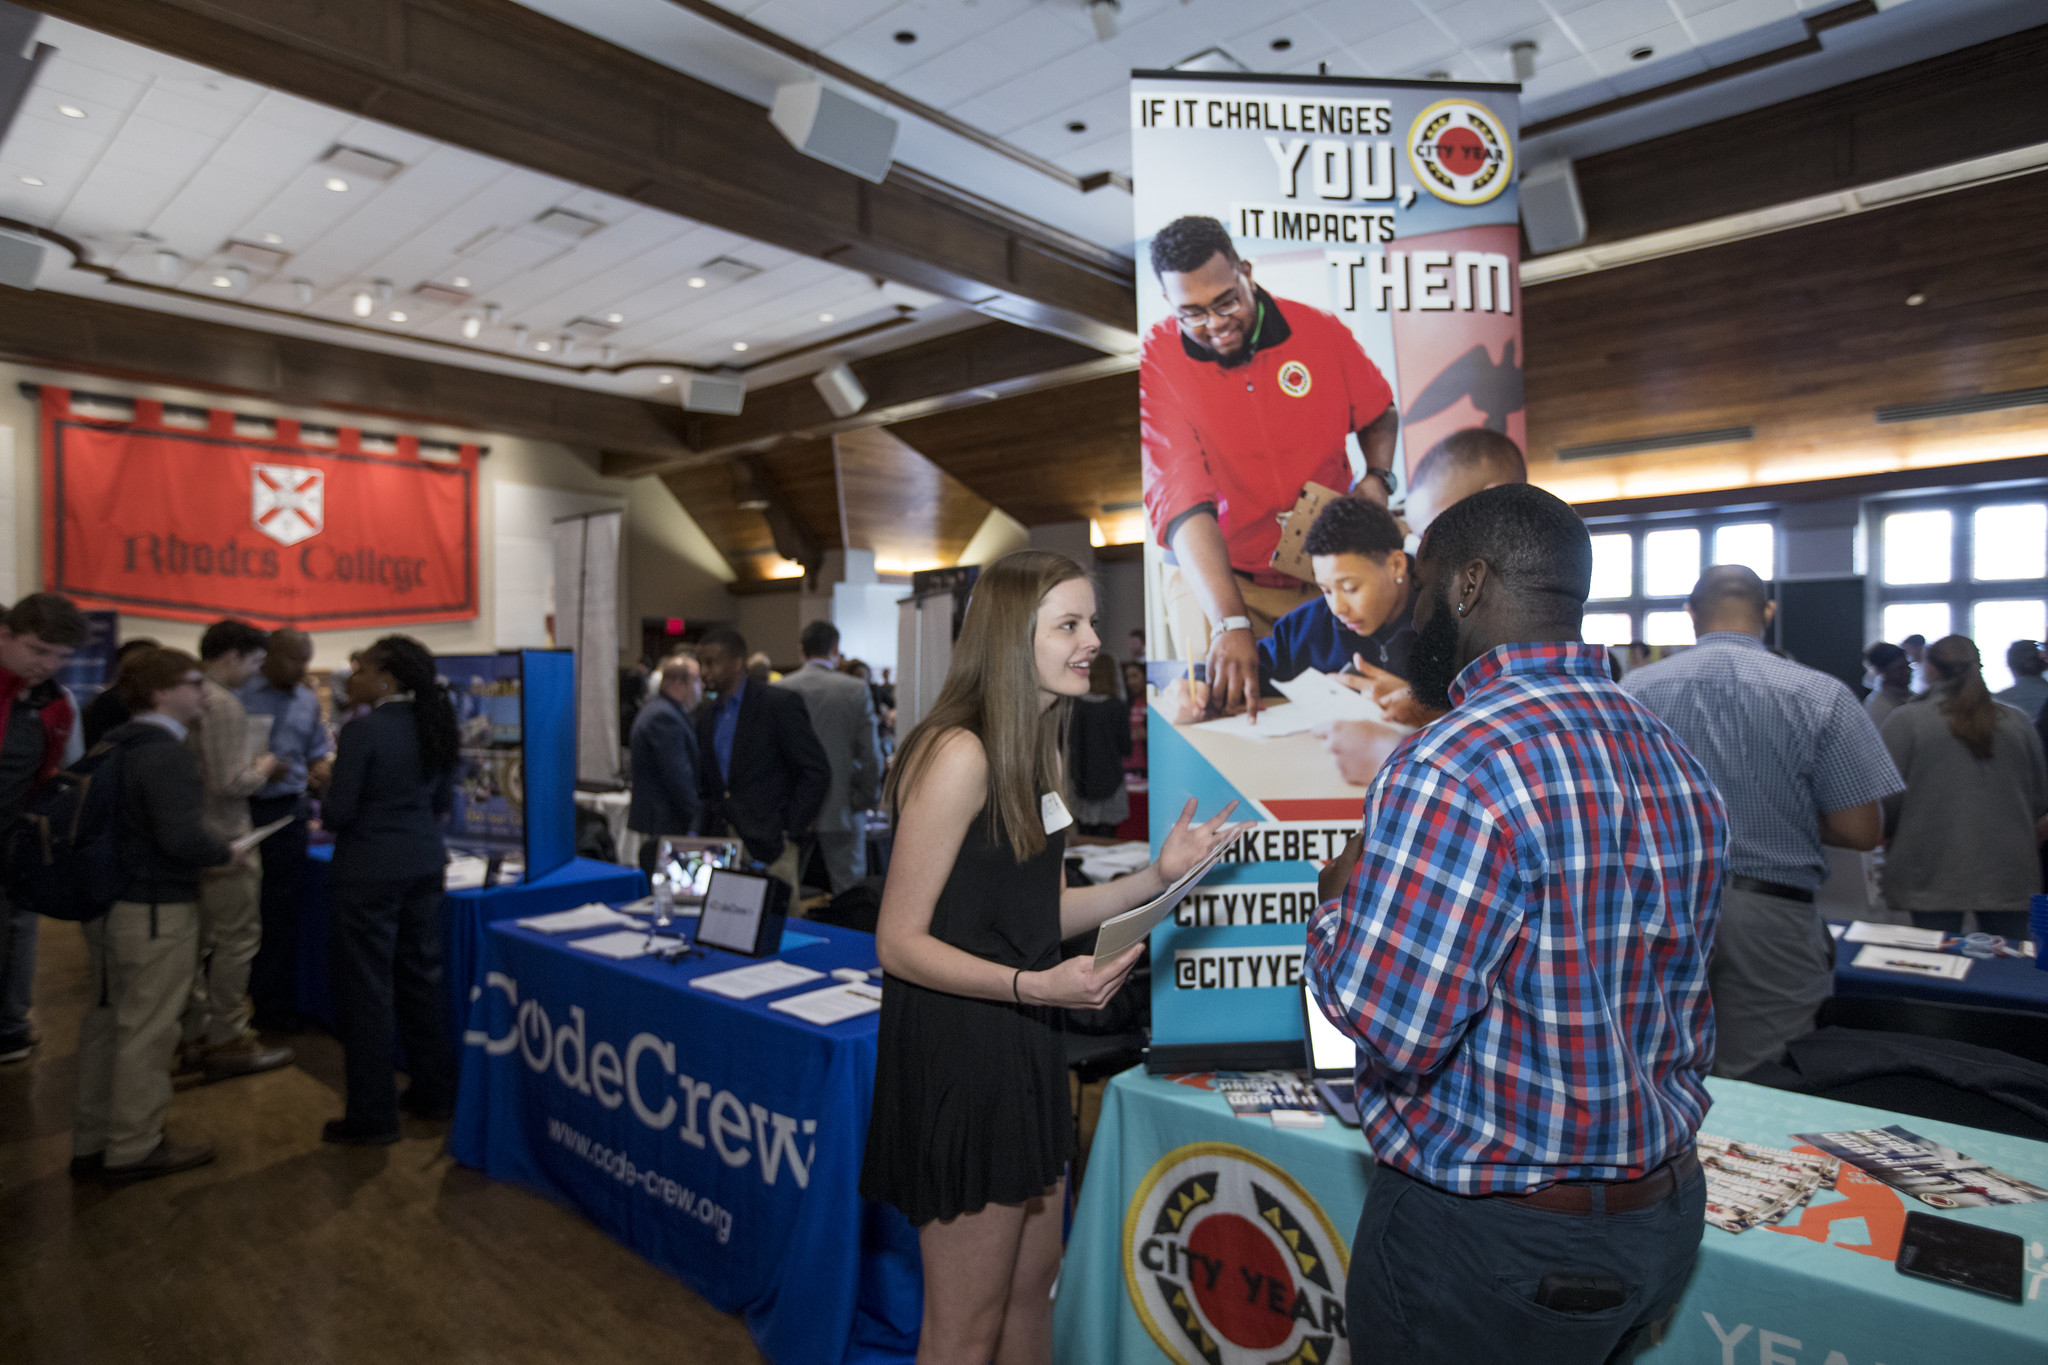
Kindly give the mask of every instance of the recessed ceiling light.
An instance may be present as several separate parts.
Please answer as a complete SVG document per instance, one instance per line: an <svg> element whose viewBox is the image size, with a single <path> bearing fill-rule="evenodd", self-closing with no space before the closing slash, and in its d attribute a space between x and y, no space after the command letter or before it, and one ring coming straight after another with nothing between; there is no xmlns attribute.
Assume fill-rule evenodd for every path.
<svg viewBox="0 0 2048 1365"><path fill-rule="evenodd" d="M695 289L701 289L705 287L707 282L702 276L692 276L687 281L688 287Z"/></svg>
<svg viewBox="0 0 2048 1365"><path fill-rule="evenodd" d="M460 276L454 276L450 282L453 287L460 289L466 289L470 287L470 281L468 277Z"/></svg>
<svg viewBox="0 0 2048 1365"><path fill-rule="evenodd" d="M355 316L366 318L371 315L374 305L373 295L368 290L358 290L353 295L351 301L351 311Z"/></svg>
<svg viewBox="0 0 2048 1365"><path fill-rule="evenodd" d="M550 352L553 348L553 343L547 340L539 340L534 343L534 350L541 352Z"/></svg>
<svg viewBox="0 0 2048 1365"><path fill-rule="evenodd" d="M615 324L619 324L623 322L623 315L618 312L611 312L604 315L605 321Z"/></svg>
<svg viewBox="0 0 2048 1365"><path fill-rule="evenodd" d="M45 181L39 177L31 175L23 175L19 177L22 184L36 187L44 186Z"/></svg>
<svg viewBox="0 0 2048 1365"><path fill-rule="evenodd" d="M280 234L272 233L264 233L261 239L264 243L275 245L281 245L284 240Z"/></svg>
<svg viewBox="0 0 2048 1365"><path fill-rule="evenodd" d="M472 314L464 318L461 325L461 334L465 339L474 340L479 336L482 329L482 319L476 315Z"/></svg>
<svg viewBox="0 0 2048 1365"><path fill-rule="evenodd" d="M1271 50L1278 52L1284 52L1290 50L1292 46L1292 40L1286 37L1279 37L1272 40L1269 45Z"/></svg>
<svg viewBox="0 0 2048 1365"><path fill-rule="evenodd" d="M398 323L403 323L408 320L408 316L403 310L393 310L388 315L389 322Z"/></svg>
<svg viewBox="0 0 2048 1365"><path fill-rule="evenodd" d="M1907 307L1916 307L1922 305L1927 300L1924 293L1916 291L1908 295L1904 301Z"/></svg>
<svg viewBox="0 0 2048 1365"><path fill-rule="evenodd" d="M737 341L732 344L732 349L736 352L746 352L749 348L749 344L743 341Z"/></svg>
<svg viewBox="0 0 2048 1365"><path fill-rule="evenodd" d="M233 280L225 274L217 274L212 276L210 282L213 287L224 289L229 289L233 287Z"/></svg>
<svg viewBox="0 0 2048 1365"><path fill-rule="evenodd" d="M324 182L324 187L328 190L334 192L346 192L349 188L348 181L339 177L329 177Z"/></svg>
<svg viewBox="0 0 2048 1365"><path fill-rule="evenodd" d="M86 111L74 105L68 104L60 104L57 111L67 118L80 119L87 117Z"/></svg>
<svg viewBox="0 0 2048 1365"><path fill-rule="evenodd" d="M1632 49L1629 54L1631 60L1639 62L1646 61L1655 55L1654 47L1646 45Z"/></svg>
<svg viewBox="0 0 2048 1365"><path fill-rule="evenodd" d="M662 385L668 385L674 383L673 376L667 374L663 374L658 377L657 382Z"/></svg>
<svg viewBox="0 0 2048 1365"><path fill-rule="evenodd" d="M893 35L893 40L899 44L906 45L914 44L918 39L918 35L912 30L898 30Z"/></svg>
<svg viewBox="0 0 2048 1365"><path fill-rule="evenodd" d="M818 321L821 323L832 323L835 319L835 315L830 312L823 312L818 315Z"/></svg>
<svg viewBox="0 0 2048 1365"><path fill-rule="evenodd" d="M1071 133L1078 134L1087 132L1087 125L1084 121L1078 120L1067 122L1066 129Z"/></svg>

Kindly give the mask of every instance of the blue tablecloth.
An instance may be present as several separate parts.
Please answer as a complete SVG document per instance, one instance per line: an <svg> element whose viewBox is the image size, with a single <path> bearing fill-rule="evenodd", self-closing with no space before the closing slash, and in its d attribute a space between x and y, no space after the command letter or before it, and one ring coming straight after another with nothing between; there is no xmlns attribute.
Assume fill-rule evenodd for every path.
<svg viewBox="0 0 2048 1365"><path fill-rule="evenodd" d="M691 987L691 979L749 963L722 951L678 964L643 958L621 962L574 950L566 941L501 923L485 928L478 970L486 988L469 1013L450 1151L463 1163L561 1199L723 1311L742 1312L763 1355L780 1365L910 1361L915 1352L923 1292L916 1234L896 1209L861 1202L857 1188L875 1073L878 1014L818 1027L769 1008L767 1002L831 984L831 968L876 966L873 937L824 925L792 926L782 959L826 973L826 979L739 1002Z"/></svg>
<svg viewBox="0 0 2048 1365"><path fill-rule="evenodd" d="M1350 1244L1373 1167L1360 1132L1329 1123L1317 1130L1275 1130L1266 1119L1240 1119L1211 1091L1131 1070L1108 1086L1060 1282L1055 1312L1055 1357L1058 1361L1251 1365L1276 1361L1352 1359L1342 1313ZM2048 1360L2048 1203L1951 1211L1941 1216L2018 1233L2025 1239L2028 1300L2019 1305L1900 1275L1892 1264L1906 1212L1932 1210L1850 1170L1836 1192L1823 1192L1781 1225L1733 1234L1708 1226L1692 1281L1661 1343L1643 1353L1645 1365L2010 1365ZM1764 1144L1790 1147L1792 1133L1901 1125L2021 1178L2048 1186L2048 1144L1716 1079L1705 1132Z"/></svg>
<svg viewBox="0 0 2048 1365"><path fill-rule="evenodd" d="M1837 995L1909 997L1951 1004L2019 1010L2048 1015L2048 973L2035 966L2033 961L2007 957L1973 960L1967 976L1961 981L1925 977L1903 972L1853 968L1849 964L1862 946L1838 940L1835 988Z"/></svg>
<svg viewBox="0 0 2048 1365"><path fill-rule="evenodd" d="M452 1027L457 1028L479 985L475 965L483 926L496 920L528 917L599 901L615 903L636 899L647 892L645 876L637 869L578 857L543 877L511 885L449 892L443 902L444 970L449 986ZM297 989L299 1010L331 1026L333 1019L329 964L330 888L333 845L312 847L301 896Z"/></svg>

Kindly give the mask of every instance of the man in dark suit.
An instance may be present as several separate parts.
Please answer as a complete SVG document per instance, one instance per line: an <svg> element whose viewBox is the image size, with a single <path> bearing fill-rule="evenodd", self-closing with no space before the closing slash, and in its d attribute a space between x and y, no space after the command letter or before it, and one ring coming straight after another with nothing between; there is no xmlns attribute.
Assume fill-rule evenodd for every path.
<svg viewBox="0 0 2048 1365"><path fill-rule="evenodd" d="M749 854L799 893L799 843L819 813L830 785L829 761L813 729L804 700L795 693L755 683L746 676L747 646L739 632L721 626L707 632L696 649L704 686L710 697L697 716L700 792L704 801L698 828L708 834L743 838Z"/></svg>
<svg viewBox="0 0 2048 1365"><path fill-rule="evenodd" d="M696 659L678 654L663 663L656 695L644 704L634 719L629 738L632 781L627 827L645 836L638 861L643 871L653 873L661 836L685 836L693 831L700 804L699 751L692 714L704 695Z"/></svg>

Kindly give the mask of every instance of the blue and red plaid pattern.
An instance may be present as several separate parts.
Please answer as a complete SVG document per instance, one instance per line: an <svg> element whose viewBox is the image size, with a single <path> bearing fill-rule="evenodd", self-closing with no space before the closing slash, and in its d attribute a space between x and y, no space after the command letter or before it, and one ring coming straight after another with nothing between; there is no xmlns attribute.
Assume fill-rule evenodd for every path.
<svg viewBox="0 0 2048 1365"><path fill-rule="evenodd" d="M1329 1016L1359 1043L1358 1097L1363 1126L1379 1159L1437 1187L1463 1194L1526 1190L1567 1179L1626 1179L1646 1173L1691 1144L1710 1101L1702 1082L1713 1058L1714 1028L1707 974L1727 850L1727 812L1707 773L1664 724L1610 682L1604 648L1573 643L1503 645L1469 664L1452 688L1453 711L1403 742L1371 784L1365 801L1363 854L1341 898L1320 908L1308 929L1308 978Z"/></svg>

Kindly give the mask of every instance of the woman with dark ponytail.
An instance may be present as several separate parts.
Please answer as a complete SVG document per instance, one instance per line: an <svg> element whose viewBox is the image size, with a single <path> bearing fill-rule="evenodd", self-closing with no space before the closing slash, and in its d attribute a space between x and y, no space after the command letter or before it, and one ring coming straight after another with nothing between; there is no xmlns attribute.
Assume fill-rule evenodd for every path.
<svg viewBox="0 0 2048 1365"><path fill-rule="evenodd" d="M324 1140L351 1145L384 1145L398 1140L400 1107L420 1118L445 1119L453 1112L454 1062L446 1025L439 917L446 863L441 824L451 809L459 740L454 712L431 655L417 640L395 634L379 640L363 653L348 682L348 701L371 709L343 727L322 819L336 837L332 877L332 963L335 1021L345 1052L346 1115L325 1125ZM394 1028L404 1045L411 1083L401 1101L391 1065Z"/></svg>
<svg viewBox="0 0 2048 1365"><path fill-rule="evenodd" d="M2029 898L2043 889L2038 851L2048 820L2048 773L2041 738L2023 712L1996 702L1986 689L1976 644L1953 634L1930 645L1925 654L1931 685L1926 697L1892 711L1881 730L1883 739L1908 787L1885 802L1885 823L1890 840L1883 883L1888 907L1911 912L1915 925L1956 933L1962 928L1962 911L1976 911L1978 928L2017 941L2026 937Z"/></svg>

